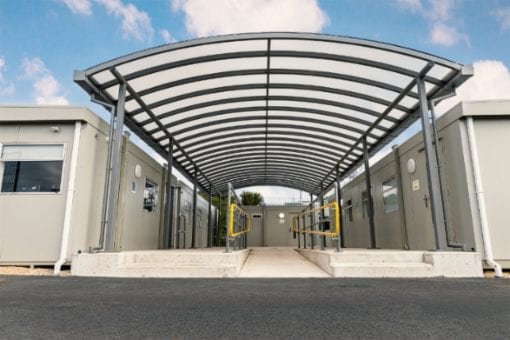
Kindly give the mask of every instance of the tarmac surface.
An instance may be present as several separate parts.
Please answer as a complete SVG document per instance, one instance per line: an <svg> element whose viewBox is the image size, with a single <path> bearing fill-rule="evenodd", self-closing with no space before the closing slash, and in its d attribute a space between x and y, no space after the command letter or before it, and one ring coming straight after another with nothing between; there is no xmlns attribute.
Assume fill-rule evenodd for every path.
<svg viewBox="0 0 510 340"><path fill-rule="evenodd" d="M205 339L262 339L357 338L370 339L421 338L510 339L510 279L303 279L140 279L0 276L0 339L48 338L73 339L79 338L138 339L168 338Z"/></svg>

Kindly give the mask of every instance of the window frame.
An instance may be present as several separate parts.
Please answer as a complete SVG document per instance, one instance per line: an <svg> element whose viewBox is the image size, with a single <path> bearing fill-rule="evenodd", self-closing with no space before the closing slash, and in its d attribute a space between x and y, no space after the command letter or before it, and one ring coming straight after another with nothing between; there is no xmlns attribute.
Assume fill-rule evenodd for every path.
<svg viewBox="0 0 510 340"><path fill-rule="evenodd" d="M68 143L60 142L54 142L56 143L48 142L41 143L15 142L8 142L4 143L0 142L0 195L49 195L53 196L58 195L62 195L64 192L64 178L66 177L67 153ZM1 157L3 150L5 146L56 146L62 146L62 159L51 159L50 161L62 161L62 169L60 181L60 187L58 192L40 192L36 191L14 192L2 192L2 182L5 168L4 164L6 161L2 160ZM49 160L31 160L35 162L40 161L47 161ZM22 159L17 161L23 161Z"/></svg>
<svg viewBox="0 0 510 340"><path fill-rule="evenodd" d="M151 214L155 214L158 213L158 209L160 197L160 184L149 177L146 176L145 179L143 189L143 196L142 212ZM145 193L147 189L147 184L148 182L152 184L153 186L157 188L156 193L155 203L152 207L152 210L150 210L146 209L145 204Z"/></svg>
<svg viewBox="0 0 510 340"><path fill-rule="evenodd" d="M382 201L382 206L384 214L390 214L396 212L398 212L400 208L399 197L399 187L397 177L394 175L391 176L382 181L381 185ZM396 192L396 209L387 212L385 198L385 193L386 191L384 189L385 183L393 179L395 184L394 188Z"/></svg>
<svg viewBox="0 0 510 340"><path fill-rule="evenodd" d="M347 223L351 223L354 222L353 206L352 199L351 197L349 200L346 200L345 211L345 220Z"/></svg>

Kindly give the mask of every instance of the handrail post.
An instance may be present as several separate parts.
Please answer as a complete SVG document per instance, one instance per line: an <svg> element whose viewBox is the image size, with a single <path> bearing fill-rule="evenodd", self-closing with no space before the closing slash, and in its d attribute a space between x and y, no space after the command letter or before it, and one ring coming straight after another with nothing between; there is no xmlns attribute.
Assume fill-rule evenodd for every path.
<svg viewBox="0 0 510 340"><path fill-rule="evenodd" d="M313 207L314 207L313 203L311 203L310 220L310 230L312 233L310 234L311 242L311 249L314 249L315 247L315 237L313 233L314 229L314 224ZM310 201L313 202L313 195L314 194L310 193Z"/></svg>
<svg viewBox="0 0 510 340"><path fill-rule="evenodd" d="M230 204L231 206L231 191L232 187L231 183L228 183L227 190L227 198L226 215L226 219L225 228L226 232L225 243L225 250L226 254L231 252L230 247L230 238L229 234L230 230L229 230L231 210Z"/></svg>
<svg viewBox="0 0 510 340"><path fill-rule="evenodd" d="M323 184L321 181L321 185L320 187L321 193L320 200L319 200L321 208L319 212L319 218L320 222L319 226L319 230L323 232L325 231L324 218L324 209L322 208L324 205L324 201ZM323 236L319 238L320 240L321 246L321 250L325 250L326 237L325 235L321 235Z"/></svg>
<svg viewBox="0 0 510 340"><path fill-rule="evenodd" d="M294 224L297 224L297 229L298 245L298 249L302 248L301 247L301 229L299 225L299 215L297 215L294 219Z"/></svg>
<svg viewBox="0 0 510 340"><path fill-rule="evenodd" d="M306 216L304 213L302 217L303 223L303 248L305 249L307 248L306 241Z"/></svg>
<svg viewBox="0 0 510 340"><path fill-rule="evenodd" d="M343 239L342 235L341 214L341 204L340 200L341 200L340 192L341 186L340 188L339 166L337 166L336 169L336 179L334 189L335 187L335 199L337 203L336 216L337 239L336 250L338 252L342 251L342 245Z"/></svg>

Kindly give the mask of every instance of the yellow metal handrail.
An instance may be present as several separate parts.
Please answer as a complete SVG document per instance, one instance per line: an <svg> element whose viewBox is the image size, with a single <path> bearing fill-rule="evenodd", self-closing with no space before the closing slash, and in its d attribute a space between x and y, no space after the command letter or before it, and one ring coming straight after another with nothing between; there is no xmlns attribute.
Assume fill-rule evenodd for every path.
<svg viewBox="0 0 510 340"><path fill-rule="evenodd" d="M229 226L229 238L233 238L246 234L251 231L251 226L252 222L250 217L248 213L247 213L236 204L232 203L230 207ZM247 220L247 225L241 227L246 227L246 229L235 232L235 212L238 211L241 216L245 216Z"/></svg>
<svg viewBox="0 0 510 340"><path fill-rule="evenodd" d="M340 221L340 207L337 201L333 202L317 208L311 209L306 212L300 213L293 217L292 228L293 232L299 233L299 234L303 233L319 235L328 236L333 236L340 237L341 230ZM330 208L335 211L335 232L328 232L316 230L311 229L312 224L309 226L304 226L300 229L297 222L300 217L305 216L305 217L312 213L317 211L327 209L325 208Z"/></svg>

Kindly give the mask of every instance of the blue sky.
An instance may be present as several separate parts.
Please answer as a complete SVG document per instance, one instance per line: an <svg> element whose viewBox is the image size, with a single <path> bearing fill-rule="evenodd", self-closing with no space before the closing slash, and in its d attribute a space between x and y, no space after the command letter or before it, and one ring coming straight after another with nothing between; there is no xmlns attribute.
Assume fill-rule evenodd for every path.
<svg viewBox="0 0 510 340"><path fill-rule="evenodd" d="M124 0L1 0L0 5L0 104L66 104L87 106L106 118L104 111L89 102L88 96L72 82L73 70L87 68L107 60L132 52L170 42L217 34L257 31L307 31L374 39L424 51L462 63L475 65L475 79L458 92L460 99L510 98L510 0L318 0L154 0L146 1Z"/></svg>

